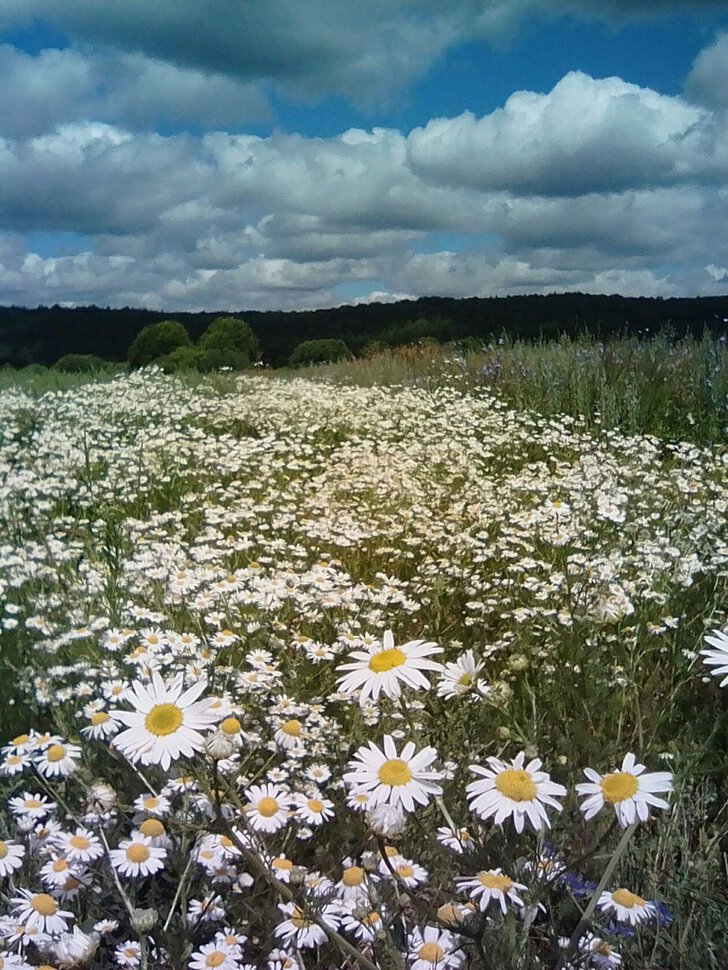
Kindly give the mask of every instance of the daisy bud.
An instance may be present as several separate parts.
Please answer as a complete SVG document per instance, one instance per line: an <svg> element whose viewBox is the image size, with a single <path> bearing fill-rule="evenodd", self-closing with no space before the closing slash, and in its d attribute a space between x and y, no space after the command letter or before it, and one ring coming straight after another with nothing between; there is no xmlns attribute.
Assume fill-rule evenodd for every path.
<svg viewBox="0 0 728 970"><path fill-rule="evenodd" d="M375 834L384 837L395 837L403 832L406 825L406 815L396 806L384 803L378 805L367 811L366 816L367 823Z"/></svg>
<svg viewBox="0 0 728 970"><path fill-rule="evenodd" d="M304 883L307 873L306 868L301 866L294 866L290 869L289 878L289 882L294 885L301 885Z"/></svg>
<svg viewBox="0 0 728 970"><path fill-rule="evenodd" d="M215 761L223 760L231 756L235 750L234 742L222 732L217 732L205 740L205 749L208 755Z"/></svg>
<svg viewBox="0 0 728 970"><path fill-rule="evenodd" d="M152 908L145 909L139 908L135 908L132 914L131 925L133 930L139 934L148 934L156 924L158 920L158 913L156 909Z"/></svg>
<svg viewBox="0 0 728 970"><path fill-rule="evenodd" d="M108 785L102 782L98 782L91 786L89 797L88 811L95 812L107 812L115 805L117 798L116 792Z"/></svg>

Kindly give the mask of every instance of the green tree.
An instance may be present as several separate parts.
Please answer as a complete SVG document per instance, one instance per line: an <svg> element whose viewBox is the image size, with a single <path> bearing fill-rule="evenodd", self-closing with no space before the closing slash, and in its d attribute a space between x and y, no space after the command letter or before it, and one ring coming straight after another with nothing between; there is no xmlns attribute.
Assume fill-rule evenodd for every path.
<svg viewBox="0 0 728 970"><path fill-rule="evenodd" d="M158 323L146 326L139 332L128 350L128 361L132 367L139 367L156 362L161 358L170 354L177 348L191 345L190 337L183 325L174 320L165 320Z"/></svg>
<svg viewBox="0 0 728 970"><path fill-rule="evenodd" d="M322 339L320 340L309 340L298 344L292 353L289 362L292 368L309 364L333 362L351 356L350 350L342 340L334 339Z"/></svg>
<svg viewBox="0 0 728 970"><path fill-rule="evenodd" d="M259 345L256 337L248 323L235 317L222 316L216 318L203 333L198 342L199 366L201 370L216 370L226 366L238 370L250 367L259 355Z"/></svg>
<svg viewBox="0 0 728 970"><path fill-rule="evenodd" d="M200 371L204 369L199 349L191 345L182 345L177 347L170 353L158 358L155 362L167 373L173 373L179 371L186 371L195 370Z"/></svg>
<svg viewBox="0 0 728 970"><path fill-rule="evenodd" d="M53 369L68 373L88 373L107 369L109 365L108 362L97 356L92 354L72 354L62 355L53 365Z"/></svg>

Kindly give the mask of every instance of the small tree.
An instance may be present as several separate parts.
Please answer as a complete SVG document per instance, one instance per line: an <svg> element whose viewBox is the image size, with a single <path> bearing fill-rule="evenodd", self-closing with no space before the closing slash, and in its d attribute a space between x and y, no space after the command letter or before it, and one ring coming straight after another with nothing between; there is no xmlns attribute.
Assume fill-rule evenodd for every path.
<svg viewBox="0 0 728 970"><path fill-rule="evenodd" d="M191 345L190 338L184 326L177 321L171 320L165 320L158 323L145 326L137 335L130 347L128 353L128 359L131 367L140 367L155 362L160 358L171 354L176 348Z"/></svg>
<svg viewBox="0 0 728 970"><path fill-rule="evenodd" d="M88 354L66 354L59 358L53 365L54 370L70 373L87 373L108 369L109 363L96 355Z"/></svg>
<svg viewBox="0 0 728 970"><path fill-rule="evenodd" d="M307 340L296 346L288 362L292 368L309 364L333 362L343 358L347 358L351 356L350 350L342 340L336 339Z"/></svg>
<svg viewBox="0 0 728 970"><path fill-rule="evenodd" d="M199 349L191 345L183 345L177 347L170 353L158 358L155 362L167 373L173 373L179 371L203 370Z"/></svg>
<svg viewBox="0 0 728 970"><path fill-rule="evenodd" d="M216 370L226 366L238 370L250 367L259 354L258 341L248 323L235 317L221 316L214 320L199 339L197 347L199 354L199 367L204 370Z"/></svg>

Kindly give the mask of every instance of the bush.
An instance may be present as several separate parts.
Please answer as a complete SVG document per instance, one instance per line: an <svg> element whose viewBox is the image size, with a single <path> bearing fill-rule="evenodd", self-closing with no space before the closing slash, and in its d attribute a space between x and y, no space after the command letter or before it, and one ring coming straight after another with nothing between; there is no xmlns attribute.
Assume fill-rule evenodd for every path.
<svg viewBox="0 0 728 970"><path fill-rule="evenodd" d="M238 370L250 367L257 358L259 353L258 341L248 323L235 317L221 316L214 320L200 338L198 345L198 368L206 371L229 367Z"/></svg>
<svg viewBox="0 0 728 970"><path fill-rule="evenodd" d="M53 365L53 369L68 373L88 373L101 370L105 370L108 366L108 362L98 356L91 354L66 354L59 358Z"/></svg>
<svg viewBox="0 0 728 970"><path fill-rule="evenodd" d="M289 363L292 368L309 364L334 362L343 358L351 357L351 353L348 347L342 340L334 339L322 339L305 341L296 346L290 357Z"/></svg>
<svg viewBox="0 0 728 970"><path fill-rule="evenodd" d="M158 361L180 347L191 346L190 338L184 326L177 321L171 320L165 320L158 323L146 326L139 332L130 347L128 353L128 361L132 367L141 367Z"/></svg>
<svg viewBox="0 0 728 970"><path fill-rule="evenodd" d="M162 369L166 373L174 373L180 371L184 371L195 370L200 371L204 369L199 349L191 345L183 345L176 348L170 353L158 358L156 362Z"/></svg>

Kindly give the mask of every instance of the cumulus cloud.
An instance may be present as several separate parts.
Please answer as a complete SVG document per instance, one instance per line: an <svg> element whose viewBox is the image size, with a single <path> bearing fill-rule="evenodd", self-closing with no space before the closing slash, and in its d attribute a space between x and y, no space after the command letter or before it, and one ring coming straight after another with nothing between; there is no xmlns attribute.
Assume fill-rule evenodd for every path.
<svg viewBox="0 0 728 970"><path fill-rule="evenodd" d="M724 180L728 174L728 131L708 112L685 102L682 98L665 96L617 78L595 79L581 72L570 72L546 95L523 90L513 94L502 107L479 119L468 111L455 118L437 118L409 134L408 156L412 169L425 180L439 184L466 186L482 191L507 190L524 194L569 196L699 180Z"/></svg>
<svg viewBox="0 0 728 970"><path fill-rule="evenodd" d="M686 80L685 89L687 96L697 103L718 110L728 108L728 33L723 33L717 37L714 43L702 50L697 57Z"/></svg>

